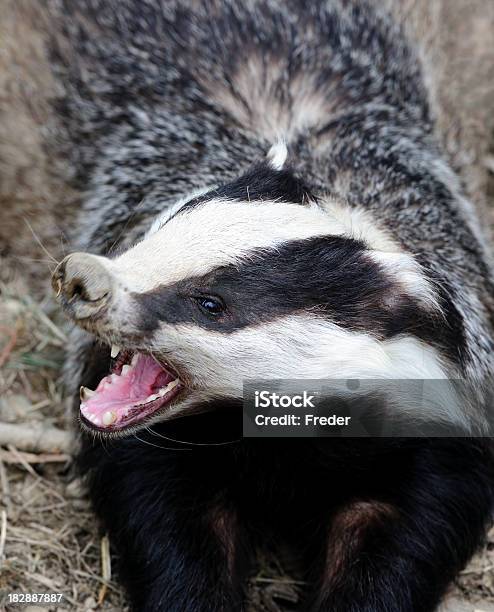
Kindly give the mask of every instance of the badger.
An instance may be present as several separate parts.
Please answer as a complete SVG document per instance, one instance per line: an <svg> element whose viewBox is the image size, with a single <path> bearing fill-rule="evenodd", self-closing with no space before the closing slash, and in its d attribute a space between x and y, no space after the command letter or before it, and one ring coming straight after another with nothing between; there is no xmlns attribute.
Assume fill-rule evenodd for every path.
<svg viewBox="0 0 494 612"><path fill-rule="evenodd" d="M22 2L15 10L33 11L38 31L48 32L34 52L42 55L54 85L44 143L70 169L62 182L79 194L71 251L58 265L51 281L58 301L73 323L64 377L80 432L77 468L87 481L94 510L119 556L119 574L134 610L145 612L228 612L246 609L246 586L257 548L269 542L287 542L298 560L304 585L299 610L315 612L426 612L435 610L450 584L483 540L494 505L494 467L490 414L490 379L493 368L493 279L488 240L463 180L453 168L439 132L438 97L426 59L409 20L400 17L406 3L359 0L251 0L241 3L230 0L48 0L41 6ZM451 426L456 435L380 438L247 439L241 433L243 385L249 379L461 380L459 393L435 405L410 406L405 397L392 408L413 422Z"/></svg>

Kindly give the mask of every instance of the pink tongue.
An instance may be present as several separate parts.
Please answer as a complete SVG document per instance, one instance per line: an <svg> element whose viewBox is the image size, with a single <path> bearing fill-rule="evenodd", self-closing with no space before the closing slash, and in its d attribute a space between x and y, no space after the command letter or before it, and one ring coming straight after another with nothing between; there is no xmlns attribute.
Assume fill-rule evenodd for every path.
<svg viewBox="0 0 494 612"><path fill-rule="evenodd" d="M133 360L133 365L128 369L124 367L126 371L122 371L121 375L112 374L102 379L91 398L81 404L81 413L89 420L97 424L101 424L102 415L109 410L114 412L117 420L125 417L130 409L146 402L148 397L159 392L160 388L165 386L175 378L160 366L151 356L139 353Z"/></svg>

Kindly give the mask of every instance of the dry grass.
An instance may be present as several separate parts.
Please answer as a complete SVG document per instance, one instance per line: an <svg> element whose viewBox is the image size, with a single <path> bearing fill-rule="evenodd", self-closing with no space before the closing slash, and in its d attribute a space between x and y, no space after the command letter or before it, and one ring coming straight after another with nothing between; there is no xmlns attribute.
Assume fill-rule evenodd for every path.
<svg viewBox="0 0 494 612"><path fill-rule="evenodd" d="M117 585L107 580L102 568L102 551L105 547L79 482L73 476L70 455L50 453L39 455L22 451L10 445L0 449L0 603L5 592L62 592L65 601L53 610L87 610L98 609L120 611L125 609L123 597ZM0 261L0 421L5 423L42 424L67 429L60 379L65 333L53 319L51 301L37 301L32 298L20 275L13 273L11 268Z"/></svg>

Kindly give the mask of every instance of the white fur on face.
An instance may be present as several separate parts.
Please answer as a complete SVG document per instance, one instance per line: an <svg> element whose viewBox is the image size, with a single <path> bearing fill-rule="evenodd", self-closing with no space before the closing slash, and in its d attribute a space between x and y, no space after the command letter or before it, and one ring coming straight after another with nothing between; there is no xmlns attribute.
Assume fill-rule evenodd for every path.
<svg viewBox="0 0 494 612"><path fill-rule="evenodd" d="M271 201L265 202L245 202L212 200L177 214L158 230L111 262L112 271L122 285L133 291L143 292L190 277L204 274L218 267L239 262L242 258L253 256L264 249L272 249L287 242L328 235L343 235L344 229L338 221L330 217L316 205L303 205Z"/></svg>
<svg viewBox="0 0 494 612"><path fill-rule="evenodd" d="M447 379L448 373L436 351L415 338L402 337L380 342L368 334L345 330L330 322L309 314L287 316L258 326L243 328L228 334L206 330L190 324L171 325L163 323L154 335L150 348L158 354L163 349L185 368L191 379L192 391L189 401L212 398L241 398L245 379L315 379L338 380L354 379L379 380L429 380ZM444 422L467 426L467 418L453 392L446 397L438 400L435 404L413 405L413 414L410 402L404 401L397 409L419 421L435 418Z"/></svg>
<svg viewBox="0 0 494 612"><path fill-rule="evenodd" d="M380 341L368 334L344 329L331 322L310 314L294 314L255 326L247 327L226 334L204 329L191 324L172 324L162 323L153 337L152 348L157 351L164 347L179 358L180 362L188 364L198 384L215 388L236 394L244 378L330 378L441 379L447 377L435 351L414 338L405 338Z"/></svg>

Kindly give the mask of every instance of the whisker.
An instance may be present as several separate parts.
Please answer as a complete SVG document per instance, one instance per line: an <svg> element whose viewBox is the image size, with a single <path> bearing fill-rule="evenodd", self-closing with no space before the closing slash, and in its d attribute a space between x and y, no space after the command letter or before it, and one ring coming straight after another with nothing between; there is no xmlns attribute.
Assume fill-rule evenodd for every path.
<svg viewBox="0 0 494 612"><path fill-rule="evenodd" d="M24 216L24 220L26 224L27 225L36 241L43 250L53 262L57 265L59 264L59 261L52 256L52 255L46 248L43 244L26 218Z"/></svg>
<svg viewBox="0 0 494 612"><path fill-rule="evenodd" d="M18 256L12 255L11 258L19 261L30 262L36 262L45 263L51 266L53 264L52 260L37 258L31 258L23 256Z"/></svg>
<svg viewBox="0 0 494 612"><path fill-rule="evenodd" d="M16 260L30 262L34 262L49 263L50 265L54 265L51 259L41 258L34 258L23 256L12 255L11 257Z"/></svg>
<svg viewBox="0 0 494 612"><path fill-rule="evenodd" d="M138 437L136 433L134 433L133 436L135 438L139 441L143 443L160 449L178 451L176 450L183 451L190 451L193 449L181 448L179 449L170 447L166 447L154 444L146 440L144 440Z"/></svg>
<svg viewBox="0 0 494 612"><path fill-rule="evenodd" d="M53 273L56 267L51 260L34 258L19 256L11 255L12 260L18 261L22 263L42 263L46 265L51 273Z"/></svg>
<svg viewBox="0 0 494 612"><path fill-rule="evenodd" d="M238 443L242 438L222 442L214 443L215 442L209 443L200 443L180 440L173 438L168 437L161 434L155 431L149 427L145 427L151 434L164 439L168 441L175 442L181 444L195 446L223 446L231 444ZM185 450L184 448L180 450Z"/></svg>

